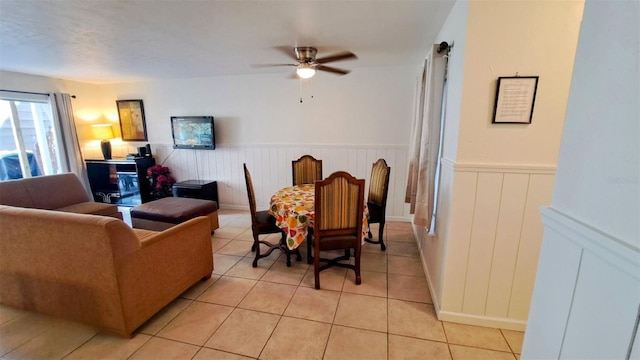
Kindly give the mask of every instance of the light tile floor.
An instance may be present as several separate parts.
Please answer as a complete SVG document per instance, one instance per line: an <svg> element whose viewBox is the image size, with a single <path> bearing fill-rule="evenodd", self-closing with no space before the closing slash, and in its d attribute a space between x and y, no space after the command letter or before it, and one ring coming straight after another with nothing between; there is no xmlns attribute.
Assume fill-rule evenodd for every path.
<svg viewBox="0 0 640 360"><path fill-rule="evenodd" d="M355 286L353 271L340 268L332 268L321 273L321 290L313 290L313 267L306 264L306 245L302 247L303 261L293 261L289 269L279 251L260 261L257 268L252 268L250 217L247 211L220 210L220 226L212 238L214 253L214 274L210 280L196 284L138 329L133 339L125 339L100 333L97 329L77 323L0 306L0 358L5 359L442 359L518 359L524 337L522 332L449 323L437 320L411 228L408 223L388 222L384 231L388 246L386 252L381 251L379 245L365 244L362 258L362 285ZM378 227L373 224L374 235Z"/></svg>

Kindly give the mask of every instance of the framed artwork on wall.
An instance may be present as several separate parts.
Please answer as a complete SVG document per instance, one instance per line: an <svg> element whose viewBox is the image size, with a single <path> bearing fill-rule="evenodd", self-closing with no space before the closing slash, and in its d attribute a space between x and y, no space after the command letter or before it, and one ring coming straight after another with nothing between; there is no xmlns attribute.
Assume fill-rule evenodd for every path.
<svg viewBox="0 0 640 360"><path fill-rule="evenodd" d="M122 137L122 141L147 141L147 134L145 118L142 100L116 100Z"/></svg>
<svg viewBox="0 0 640 360"><path fill-rule="evenodd" d="M527 124L531 124L539 76L515 76L513 77L499 77L497 86L493 120L492 123Z"/></svg>

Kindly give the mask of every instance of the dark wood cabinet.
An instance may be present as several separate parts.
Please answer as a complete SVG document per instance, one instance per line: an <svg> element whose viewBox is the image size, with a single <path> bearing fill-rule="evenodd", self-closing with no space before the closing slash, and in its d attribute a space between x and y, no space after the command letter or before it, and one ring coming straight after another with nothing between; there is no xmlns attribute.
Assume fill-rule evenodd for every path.
<svg viewBox="0 0 640 360"><path fill-rule="evenodd" d="M147 169L155 164L155 159L152 157L139 157L131 159L89 160L85 160L87 168L88 176L94 200L99 202L116 204L120 206L135 206L145 202L151 201L149 182L146 176Z"/></svg>
<svg viewBox="0 0 640 360"><path fill-rule="evenodd" d="M173 184L172 190L174 197L182 197L212 200L218 202L217 181L199 180L187 180Z"/></svg>

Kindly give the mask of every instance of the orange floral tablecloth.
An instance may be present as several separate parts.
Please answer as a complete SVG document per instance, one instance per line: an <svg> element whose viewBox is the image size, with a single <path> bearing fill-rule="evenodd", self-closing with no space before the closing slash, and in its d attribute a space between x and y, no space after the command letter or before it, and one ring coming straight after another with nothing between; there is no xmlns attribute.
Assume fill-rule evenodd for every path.
<svg viewBox="0 0 640 360"><path fill-rule="evenodd" d="M269 213L276 218L276 225L282 229L287 235L286 239L288 248L292 250L296 248L306 239L310 228L313 228L315 212L314 204L315 192L315 186L312 184L303 184L290 187L286 187L278 191L271 197ZM363 241L369 229L368 224L368 210L365 203L365 210L363 216L363 232L362 230Z"/></svg>

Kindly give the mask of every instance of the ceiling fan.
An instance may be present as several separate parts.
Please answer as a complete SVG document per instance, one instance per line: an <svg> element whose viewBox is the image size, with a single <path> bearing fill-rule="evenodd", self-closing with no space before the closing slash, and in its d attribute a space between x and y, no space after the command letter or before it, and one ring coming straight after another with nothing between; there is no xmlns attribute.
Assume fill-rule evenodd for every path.
<svg viewBox="0 0 640 360"><path fill-rule="evenodd" d="M278 48L298 63L292 64L273 64L255 65L260 67L283 66L296 66L296 74L301 78L305 79L310 78L315 75L316 71L324 71L340 75L345 75L351 71L323 65L330 62L345 60L357 59L357 56L351 52L345 51L329 56L321 58L316 58L317 53L317 49L313 47L293 47L293 54L290 47L280 47Z"/></svg>

